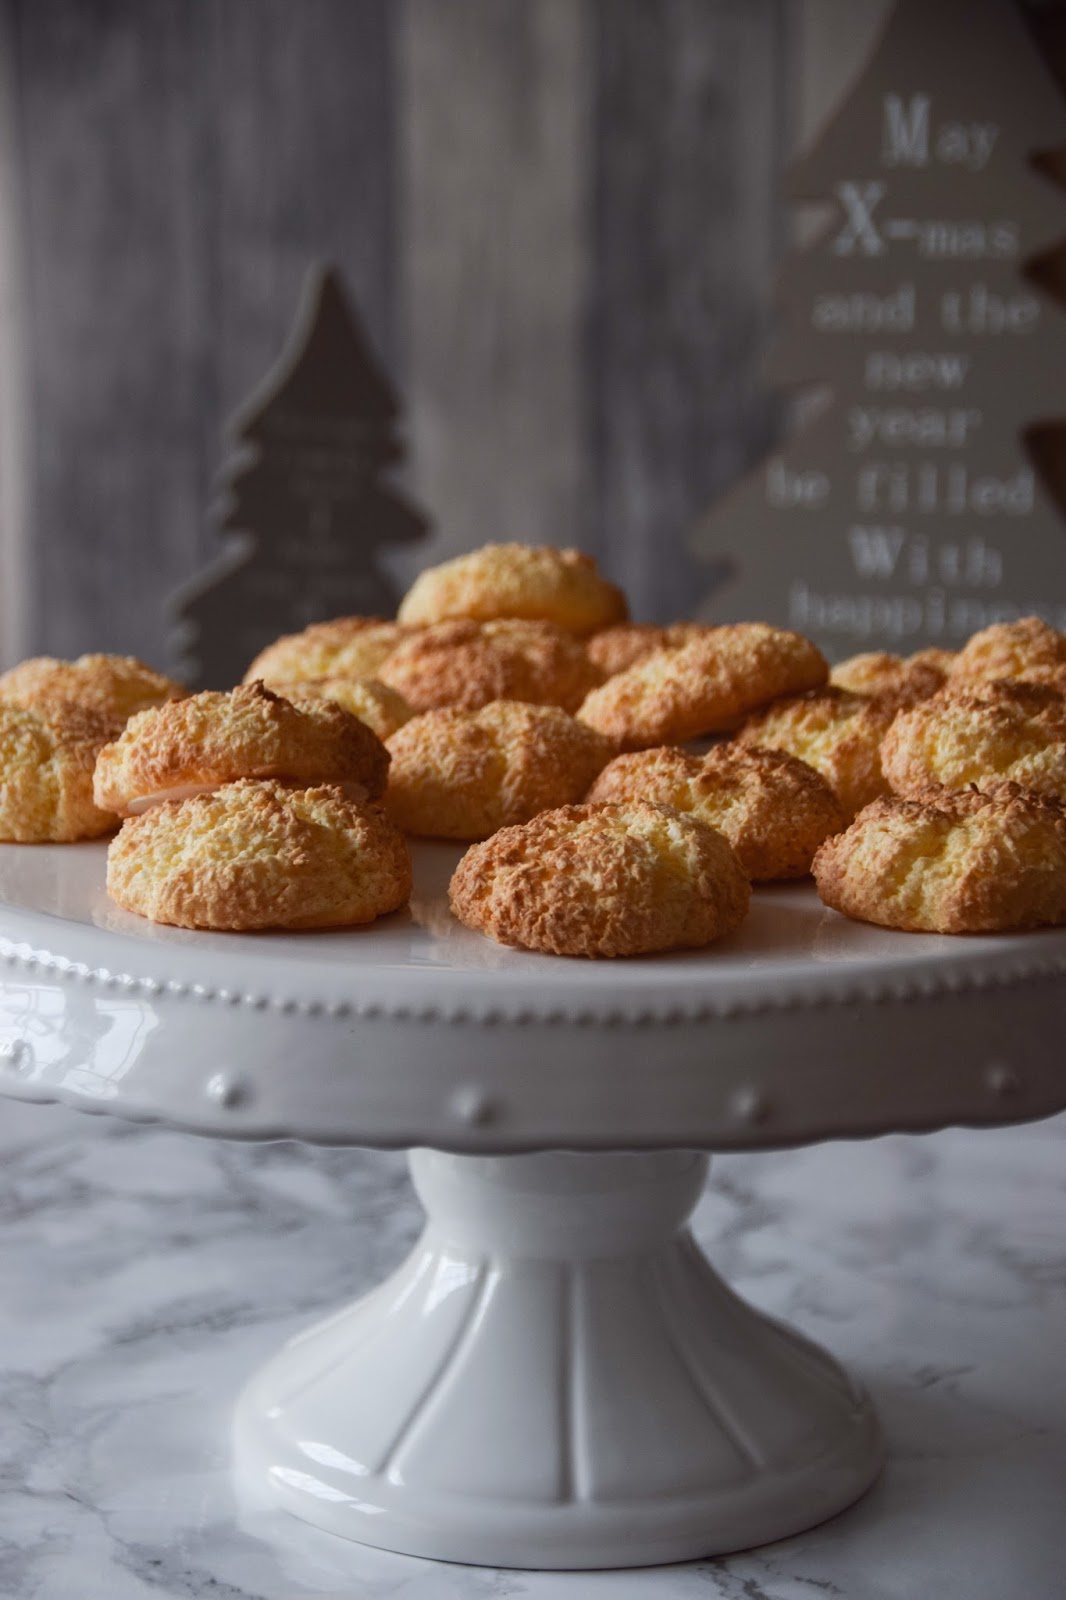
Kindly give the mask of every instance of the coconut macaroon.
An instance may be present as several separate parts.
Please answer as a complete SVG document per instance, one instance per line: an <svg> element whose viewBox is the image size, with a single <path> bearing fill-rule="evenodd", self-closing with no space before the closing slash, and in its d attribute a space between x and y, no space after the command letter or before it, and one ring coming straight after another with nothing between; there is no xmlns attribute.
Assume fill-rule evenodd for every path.
<svg viewBox="0 0 1066 1600"><path fill-rule="evenodd" d="M400 606L398 616L403 624L424 624L463 618L482 621L506 618L549 622L578 636L592 633L629 616L623 592L601 576L593 558L576 550L514 543L491 544L421 572Z"/></svg>
<svg viewBox="0 0 1066 1600"><path fill-rule="evenodd" d="M664 648L678 648L711 631L709 624L682 622L663 626L628 622L622 622L598 632L585 641L589 656L606 678L625 670L656 650Z"/></svg>
<svg viewBox="0 0 1066 1600"><path fill-rule="evenodd" d="M740 623L713 628L677 649L658 649L587 695L578 715L627 750L679 743L702 735L734 729L745 714L783 695L794 694L825 683L830 669L818 649L802 635L761 623Z"/></svg>
<svg viewBox="0 0 1066 1600"><path fill-rule="evenodd" d="M600 671L593 665L581 641L549 623L498 620L491 622L454 621L428 626L400 644L380 669L383 680L399 691L416 711L453 707L473 711L497 699L558 706L575 712L591 688L603 680Z"/></svg>
<svg viewBox="0 0 1066 1600"><path fill-rule="evenodd" d="M308 700L328 700L340 706L370 727L380 740L385 740L414 715L414 709L396 689L376 679L328 678L303 682L273 684L273 692L295 703Z"/></svg>
<svg viewBox="0 0 1066 1600"><path fill-rule="evenodd" d="M893 791L909 795L937 783L956 790L974 784L982 788L996 779L1013 781L1027 788L1066 800L1066 700L1048 685L1003 680L946 691L900 714L887 732L881 750L882 768Z"/></svg>
<svg viewBox="0 0 1066 1600"><path fill-rule="evenodd" d="M994 624L974 634L956 656L949 673L952 684L964 684L976 681L1027 677L1031 669L1066 665L1066 635L1052 628L1040 618L1033 616L1008 623Z"/></svg>
<svg viewBox="0 0 1066 1600"><path fill-rule="evenodd" d="M952 652L933 648L918 652L907 658L885 652L868 652L851 657L832 668L830 679L832 685L863 695L890 695L900 704L913 703L929 697L943 687L954 656Z"/></svg>
<svg viewBox="0 0 1066 1600"><path fill-rule="evenodd" d="M297 707L255 682L226 693L207 691L139 713L126 726L117 740L105 746L97 759L94 786L96 804L125 818L168 800L182 800L243 777L281 779L304 787L325 782L359 785L362 798L377 798L384 790L390 758L383 744L366 724L330 701L308 701Z"/></svg>
<svg viewBox="0 0 1066 1600"><path fill-rule="evenodd" d="M0 702L0 841L25 843L66 842L97 837L116 828L118 817L93 803L93 774L98 752L118 732L123 720L69 701L43 699L30 708Z"/></svg>
<svg viewBox="0 0 1066 1600"><path fill-rule="evenodd" d="M782 701L749 719L737 737L741 744L781 750L806 762L825 778L849 817L890 788L881 767L880 745L898 709L890 699L862 696L830 685L823 689Z"/></svg>
<svg viewBox="0 0 1066 1600"><path fill-rule="evenodd" d="M1066 923L1066 810L1058 802L1006 782L987 791L928 789L909 799L893 797L876 801L859 814L847 831L825 842L814 859L814 873L820 897L827 905L851 918L907 931L955 934L1021 930Z"/></svg>
<svg viewBox="0 0 1066 1600"><path fill-rule="evenodd" d="M94 653L69 661L46 656L27 659L0 676L0 700L23 706L32 706L43 701L65 700L123 721L140 710L184 695L186 691L181 685L130 656Z"/></svg>
<svg viewBox="0 0 1066 1600"><path fill-rule="evenodd" d="M815 851L826 838L845 827L848 819L828 782L808 764L778 750L748 748L733 743L716 746L701 758L671 747L620 755L605 768L586 796L588 803L625 803L640 799L672 807L719 829L732 846L745 873L754 881L796 878L808 875Z"/></svg>
<svg viewBox="0 0 1066 1600"><path fill-rule="evenodd" d="M313 624L297 634L283 636L260 652L245 673L244 682L264 681L272 689L281 684L335 678L358 679L374 677L382 663L411 630L378 618L344 617Z"/></svg>
<svg viewBox="0 0 1066 1600"><path fill-rule="evenodd" d="M168 802L126 822L108 850L107 891L118 905L153 921L189 928L228 930L329 928L367 923L406 904L411 892L411 862L405 839L379 807L354 801L339 787L329 785L300 789L268 781L242 780L179 803Z"/></svg>
<svg viewBox="0 0 1066 1600"><path fill-rule="evenodd" d="M452 878L448 900L456 917L467 926L508 945L564 956L617 957L704 946L736 929L744 919L750 899L750 885L730 845L722 835L698 820L666 807L640 801L623 804L567 806L542 813L524 825L506 828L467 851Z"/></svg>
<svg viewBox="0 0 1066 1600"><path fill-rule="evenodd" d="M558 708L497 700L474 712L442 708L413 718L387 742L392 761L385 804L403 830L418 835L463 840L481 840L504 826L526 821L540 811L578 800L614 752L608 740Z"/></svg>

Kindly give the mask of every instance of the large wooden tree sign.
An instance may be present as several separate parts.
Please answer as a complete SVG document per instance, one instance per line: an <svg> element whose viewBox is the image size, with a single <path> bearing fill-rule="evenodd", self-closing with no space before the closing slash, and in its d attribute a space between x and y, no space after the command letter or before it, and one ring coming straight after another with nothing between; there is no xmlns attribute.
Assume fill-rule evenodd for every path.
<svg viewBox="0 0 1066 1600"><path fill-rule="evenodd" d="M222 472L226 491L218 520L230 538L230 548L210 571L194 580L174 602L187 682L224 688L239 680L249 661L271 639L322 618L346 614L391 615L399 598L379 559L383 547L419 539L427 532L427 521L386 478L403 454L398 437L399 404L333 268L320 266L309 275L292 340L277 365L229 426L237 451Z"/></svg>
<svg viewBox="0 0 1066 1600"><path fill-rule="evenodd" d="M766 617L808 632L835 658L866 648L908 649L934 643L951 646L990 621L1036 612L1066 628L1066 526L1057 499L1066 486L1066 316L1052 291L1063 267L1055 252L1066 231L1066 201L1047 153L1066 145L1066 105L1018 10L1007 0L900 0L864 72L809 153L790 174L790 199L830 201L833 214L812 245L786 264L780 295L780 337L772 356L771 379L782 386L824 385L825 402L815 417L705 518L694 534L694 551L711 564L730 559L734 579L710 596L704 612L716 618Z"/></svg>

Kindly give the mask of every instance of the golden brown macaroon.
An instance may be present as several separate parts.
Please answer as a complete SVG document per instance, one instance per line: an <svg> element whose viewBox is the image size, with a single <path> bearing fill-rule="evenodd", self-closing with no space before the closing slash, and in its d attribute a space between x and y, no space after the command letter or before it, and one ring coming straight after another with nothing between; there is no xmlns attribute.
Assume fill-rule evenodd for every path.
<svg viewBox="0 0 1066 1600"><path fill-rule="evenodd" d="M616 957L703 946L739 928L748 908L751 888L728 842L714 829L673 809L639 801L626 804L568 806L545 812L522 826L509 827L466 852L451 881L449 897L453 912L462 923L501 942L559 956Z"/></svg>
<svg viewBox="0 0 1066 1600"><path fill-rule="evenodd" d="M868 652L851 657L833 667L830 677L831 684L854 693L871 696L889 694L900 704L915 703L936 693L945 684L951 653L933 649L920 652L907 658L885 652Z"/></svg>
<svg viewBox="0 0 1066 1600"><path fill-rule="evenodd" d="M849 817L890 788L881 768L880 745L898 709L889 698L860 696L842 689L829 687L779 702L748 720L737 738L744 745L782 750L808 763L826 779Z"/></svg>
<svg viewBox="0 0 1066 1600"><path fill-rule="evenodd" d="M1052 628L1040 618L1032 616L1014 622L994 624L974 634L955 658L948 677L953 685L964 685L975 681L1028 677L1030 669L1066 665L1066 635Z"/></svg>
<svg viewBox="0 0 1066 1600"><path fill-rule="evenodd" d="M370 727L380 740L386 740L414 715L414 709L397 690L377 679L328 678L287 684L279 683L272 686L273 692L295 703L307 700L328 700L340 706Z"/></svg>
<svg viewBox="0 0 1066 1600"><path fill-rule="evenodd" d="M624 622L598 632L586 641L589 656L606 678L627 669L656 650L664 648L678 648L711 631L710 625L688 622L677 623L664 626Z"/></svg>
<svg viewBox="0 0 1066 1600"><path fill-rule="evenodd" d="M584 636L629 616L623 592L601 576L593 558L576 550L514 543L490 544L422 572L402 602L398 615L401 623L424 624L462 618L484 621L506 618L550 622L568 632Z"/></svg>
<svg viewBox="0 0 1066 1600"><path fill-rule="evenodd" d="M245 684L260 680L275 689L279 684L334 678L358 679L376 676L379 667L411 630L392 622L376 618L346 617L313 624L299 633L283 636L260 652L244 675Z"/></svg>
<svg viewBox="0 0 1066 1600"><path fill-rule="evenodd" d="M400 692L416 712L449 707L473 711L497 699L561 706L575 712L590 689L603 680L579 639L548 623L501 620L487 623L460 621L430 625L399 645L379 670L384 681Z"/></svg>
<svg viewBox="0 0 1066 1600"><path fill-rule="evenodd" d="M0 676L0 700L23 706L32 706L44 700L63 700L123 720L143 709L184 695L186 691L181 685L152 669L134 657L94 653L69 661L45 656L27 659Z"/></svg>
<svg viewBox="0 0 1066 1600"><path fill-rule="evenodd" d="M706 734L732 730L743 715L783 695L796 693L825 683L829 669L819 650L802 635L761 623L741 623L712 628L679 648L657 650L588 694L578 715L627 750L679 743Z"/></svg>
<svg viewBox="0 0 1066 1600"><path fill-rule="evenodd" d="M99 750L118 733L123 721L96 709L60 700L43 699L28 708L0 702L0 840L24 843L64 842L97 837L116 828L117 816L96 806L93 799L93 773Z"/></svg>
<svg viewBox="0 0 1066 1600"><path fill-rule="evenodd" d="M413 718L387 742L392 759L385 805L406 833L471 841L484 838L504 826L526 821L540 811L580 799L614 751L606 739L558 708L497 700L474 712L438 709Z"/></svg>
<svg viewBox="0 0 1066 1600"><path fill-rule="evenodd" d="M981 788L998 779L1013 781L1033 790L1066 799L1066 700L1055 690L1042 684L1003 680L946 690L933 698L899 714L886 734L881 750L882 768L893 791L909 795L936 783L957 790L974 783Z"/></svg>
<svg viewBox="0 0 1066 1600"><path fill-rule="evenodd" d="M226 693L208 691L137 714L97 758L94 791L97 804L126 818L165 800L179 800L242 778L277 778L305 786L323 783L349 783L361 786L364 798L376 798L384 791L389 763L387 749L367 725L330 701L307 701L298 707L255 682Z"/></svg>
<svg viewBox="0 0 1066 1600"><path fill-rule="evenodd" d="M845 832L825 842L814 859L814 873L819 893L825 904L852 918L902 930L956 934L1019 930L1066 923L1066 810L1057 802L1010 783L1000 783L988 791L929 789L909 799L894 797L878 800L862 811Z"/></svg>
<svg viewBox="0 0 1066 1600"><path fill-rule="evenodd" d="M699 758L672 747L620 755L605 768L586 796L588 803L646 801L671 806L718 829L729 840L747 876L754 881L794 878L808 875L816 848L828 837L847 825L847 816L826 780L808 764L781 751L749 748L732 743L715 747Z"/></svg>
<svg viewBox="0 0 1066 1600"><path fill-rule="evenodd" d="M341 788L329 785L300 789L268 781L242 780L182 802L168 802L126 822L108 850L107 889L115 903L150 920L190 928L228 930L325 928L364 924L407 903L411 889L411 863L405 840L380 807L352 801Z"/></svg>

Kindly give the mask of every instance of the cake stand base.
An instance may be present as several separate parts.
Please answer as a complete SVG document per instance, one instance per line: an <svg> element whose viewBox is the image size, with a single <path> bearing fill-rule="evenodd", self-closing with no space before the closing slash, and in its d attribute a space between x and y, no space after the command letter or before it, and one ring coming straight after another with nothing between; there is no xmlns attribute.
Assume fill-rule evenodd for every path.
<svg viewBox="0 0 1066 1600"><path fill-rule="evenodd" d="M829 1356L795 1332L746 1306L713 1272L685 1225L704 1185L708 1158L689 1152L456 1156L421 1149L411 1156L412 1176L429 1219L410 1258L376 1291L290 1342L250 1383L238 1406L236 1433L239 1472L297 1515L338 1535L391 1550L462 1562L532 1568L622 1567L678 1561L755 1545L798 1532L838 1512L867 1489L882 1462L879 1430L868 1399Z"/></svg>

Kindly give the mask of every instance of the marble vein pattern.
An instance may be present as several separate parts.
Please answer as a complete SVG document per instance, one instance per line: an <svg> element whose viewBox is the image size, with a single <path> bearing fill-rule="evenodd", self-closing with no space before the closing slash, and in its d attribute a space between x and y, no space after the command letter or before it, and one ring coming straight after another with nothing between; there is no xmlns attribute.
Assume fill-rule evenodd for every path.
<svg viewBox="0 0 1066 1600"><path fill-rule="evenodd" d="M229 1411L245 1377L291 1333L373 1285L407 1252L421 1220L400 1155L283 1144L227 1145L49 1107L2 1103L0 1109L0 1597L4 1600L305 1600L322 1595L361 1600L976 1600L1066 1600L1066 1117L1024 1128L903 1137L715 1159L695 1230L723 1274L757 1306L788 1318L845 1360L871 1390L885 1425L890 1461L881 1482L854 1510L796 1539L730 1558L631 1573L541 1574L441 1565L364 1549L236 1500L229 1472Z"/></svg>

